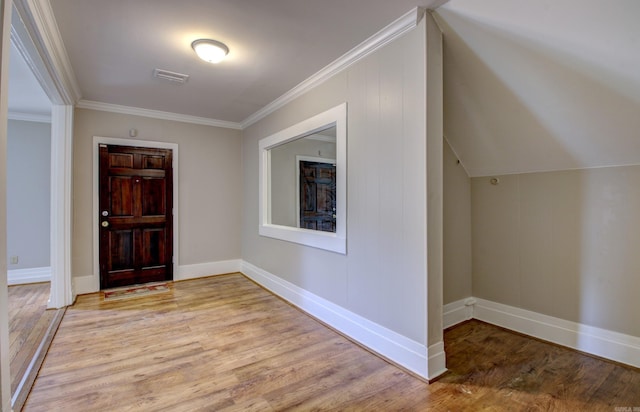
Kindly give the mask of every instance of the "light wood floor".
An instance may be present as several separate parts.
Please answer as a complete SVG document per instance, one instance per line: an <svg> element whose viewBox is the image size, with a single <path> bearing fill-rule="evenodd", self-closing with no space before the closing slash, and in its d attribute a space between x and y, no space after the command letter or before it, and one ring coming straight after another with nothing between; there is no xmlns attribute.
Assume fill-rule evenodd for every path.
<svg viewBox="0 0 640 412"><path fill-rule="evenodd" d="M18 411L22 408L44 358L49 345L62 318L64 310L48 310L47 305L50 292L50 282L10 286L8 290L9 323L10 345L10 369L12 404L13 410Z"/></svg>
<svg viewBox="0 0 640 412"><path fill-rule="evenodd" d="M80 296L76 304L68 309L25 406L25 411L252 411L308 410L435 411L601 410L613 412L615 407L640 407L640 372L512 333L477 321L468 322L447 331L445 336L449 373L438 381L429 385L363 349L238 274L175 283L172 292L148 297L104 303L97 294Z"/></svg>
<svg viewBox="0 0 640 412"><path fill-rule="evenodd" d="M55 315L55 311L46 310L51 285L47 282L33 284L10 286L8 290L10 353L11 392L14 393L21 379L38 348L51 321Z"/></svg>

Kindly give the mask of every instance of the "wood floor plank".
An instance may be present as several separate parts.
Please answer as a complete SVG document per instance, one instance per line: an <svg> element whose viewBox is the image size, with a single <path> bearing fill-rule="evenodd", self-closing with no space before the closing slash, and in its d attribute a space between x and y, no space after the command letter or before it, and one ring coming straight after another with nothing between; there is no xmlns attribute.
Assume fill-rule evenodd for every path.
<svg viewBox="0 0 640 412"><path fill-rule="evenodd" d="M47 310L47 304L50 288L49 283L37 283L32 284L9 286L8 291L9 324L10 346L10 359L11 392L14 393L19 383L43 338L48 327L57 312Z"/></svg>
<svg viewBox="0 0 640 412"><path fill-rule="evenodd" d="M444 332L449 372L431 386L367 351L261 288L239 273L174 283L170 293L104 303L99 294L80 296L75 305L69 308L25 406L25 411L213 411L348 410L365 411L483 411L611 410L616 406L640 406L640 371L587 356L476 321L467 322Z"/></svg>
<svg viewBox="0 0 640 412"><path fill-rule="evenodd" d="M64 313L64 309L56 310L47 309L50 290L50 282L30 284L15 285L8 288L9 323L10 333L10 368L12 403L13 410L20 411L24 404L51 342Z"/></svg>

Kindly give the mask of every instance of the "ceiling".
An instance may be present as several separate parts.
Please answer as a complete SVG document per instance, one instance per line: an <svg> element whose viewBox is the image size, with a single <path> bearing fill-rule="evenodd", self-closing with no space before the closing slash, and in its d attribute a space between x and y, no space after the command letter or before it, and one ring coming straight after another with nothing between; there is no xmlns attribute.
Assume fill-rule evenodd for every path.
<svg viewBox="0 0 640 412"><path fill-rule="evenodd" d="M443 0L321 0L193 0L177 2L173 0L50 0L52 8L84 100L176 113L231 122L241 122L365 40L416 6L429 7L440 4ZM198 59L189 44L198 38L211 38L225 43L231 49L227 59L218 65L209 64ZM157 68L190 75L186 84L181 85L152 78L152 72Z"/></svg>
<svg viewBox="0 0 640 412"><path fill-rule="evenodd" d="M256 113L416 6L436 9L435 16L444 33L444 128L446 137L470 176L479 176L635 164L640 164L640 114L640 0L381 0L187 0L179 2L164 0L49 0L84 101L167 112L241 124ZM202 36L224 41L231 50L227 60L216 66L197 59L189 44ZM181 86L152 78L154 68L189 74L188 82Z"/></svg>

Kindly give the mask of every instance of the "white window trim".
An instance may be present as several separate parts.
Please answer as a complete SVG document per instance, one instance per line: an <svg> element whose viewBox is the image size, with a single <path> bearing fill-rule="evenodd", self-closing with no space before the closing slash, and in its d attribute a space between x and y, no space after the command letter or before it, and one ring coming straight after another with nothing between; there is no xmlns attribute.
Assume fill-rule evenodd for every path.
<svg viewBox="0 0 640 412"><path fill-rule="evenodd" d="M313 247L343 254L347 253L346 241L347 237L347 179L346 175L347 171L346 143L347 137L347 104L343 103L339 105L272 135L259 140L259 235ZM272 224L270 213L270 170L271 154L270 149L321 130L332 124L336 125L336 213L337 217L335 233Z"/></svg>

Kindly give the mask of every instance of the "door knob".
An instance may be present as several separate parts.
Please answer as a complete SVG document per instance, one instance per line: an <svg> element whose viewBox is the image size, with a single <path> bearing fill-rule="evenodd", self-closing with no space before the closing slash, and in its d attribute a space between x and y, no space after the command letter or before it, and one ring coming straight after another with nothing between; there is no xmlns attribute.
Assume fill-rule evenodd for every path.
<svg viewBox="0 0 640 412"><path fill-rule="evenodd" d="M109 222L107 221L103 221L101 224L101 226L106 228L107 227L109 226Z"/></svg>

